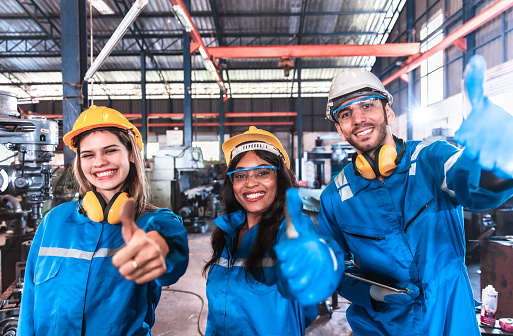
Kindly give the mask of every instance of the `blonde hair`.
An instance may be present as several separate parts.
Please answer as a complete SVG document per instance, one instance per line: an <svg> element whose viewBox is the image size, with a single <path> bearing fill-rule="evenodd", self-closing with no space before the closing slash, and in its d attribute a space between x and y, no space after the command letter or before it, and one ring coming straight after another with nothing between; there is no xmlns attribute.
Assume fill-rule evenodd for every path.
<svg viewBox="0 0 513 336"><path fill-rule="evenodd" d="M129 172L121 189L121 191L127 192L135 201L135 220L146 212L158 209L150 203L150 189L148 186L144 160L142 153L138 148L135 138L131 132L120 129L113 128L105 129L92 129L80 134L75 141L75 146L77 149L77 154L73 163L73 170L75 178L78 184L80 198L83 198L87 192L96 190L95 186L90 183L85 176L81 168L80 155L80 142L85 135L95 132L109 132L117 136L121 143L127 148L129 155L133 155L134 163L130 162L130 167Z"/></svg>

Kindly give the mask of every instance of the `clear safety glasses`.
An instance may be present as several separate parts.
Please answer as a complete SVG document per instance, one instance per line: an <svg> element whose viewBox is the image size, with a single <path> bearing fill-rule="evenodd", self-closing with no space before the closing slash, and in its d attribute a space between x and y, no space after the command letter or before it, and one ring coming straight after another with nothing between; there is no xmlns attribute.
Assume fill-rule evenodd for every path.
<svg viewBox="0 0 513 336"><path fill-rule="evenodd" d="M363 97L342 105L333 111L333 116L336 122L341 122L349 119L353 117L355 108L356 109L363 113L375 111L374 110L381 107L381 100L385 99L380 96L376 95L372 95Z"/></svg>
<svg viewBox="0 0 513 336"><path fill-rule="evenodd" d="M269 182L276 174L276 170L280 169L275 166L259 166L253 167L240 169L232 171L227 173L233 185L244 185L248 183L249 176L251 176L256 183L264 183Z"/></svg>

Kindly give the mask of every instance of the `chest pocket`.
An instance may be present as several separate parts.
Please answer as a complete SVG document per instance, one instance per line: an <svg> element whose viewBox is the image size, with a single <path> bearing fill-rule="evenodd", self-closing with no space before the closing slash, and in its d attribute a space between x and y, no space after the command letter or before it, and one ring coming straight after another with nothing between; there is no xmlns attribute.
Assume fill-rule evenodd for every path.
<svg viewBox="0 0 513 336"><path fill-rule="evenodd" d="M382 273L388 273L397 270L397 264L392 253L396 250L395 243L391 241L390 235L387 236L383 231L376 229L345 225L343 229L344 236L356 262L363 272Z"/></svg>
<svg viewBox="0 0 513 336"><path fill-rule="evenodd" d="M61 287L58 275L64 261L64 258L60 257L39 257L36 264L33 280L34 284L34 297L45 298L42 300L34 300L34 322L35 326L42 325L53 327L55 327L57 319L57 315L60 310L61 304L61 296L59 293Z"/></svg>

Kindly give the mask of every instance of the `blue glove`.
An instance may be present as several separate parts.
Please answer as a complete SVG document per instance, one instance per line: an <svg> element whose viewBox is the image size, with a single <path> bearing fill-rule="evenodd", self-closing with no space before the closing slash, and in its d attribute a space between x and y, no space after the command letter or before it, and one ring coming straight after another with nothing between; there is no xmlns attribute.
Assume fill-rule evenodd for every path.
<svg viewBox="0 0 513 336"><path fill-rule="evenodd" d="M455 134L455 141L459 144L466 147L465 152L470 158L478 160L479 165L485 170L490 171L496 176L502 179L509 179L513 178L513 157L512 153L513 137L513 116L497 105L491 102L483 93L483 85L484 75L486 68L486 63L483 57L479 55L475 55L470 58L465 70L465 84L472 107L472 110L468 118L464 121L459 129Z"/></svg>
<svg viewBox="0 0 513 336"><path fill-rule="evenodd" d="M289 295L304 305L318 304L334 293L339 282L345 267L344 263L339 263L333 251L324 240L309 228L305 217L301 215L302 203L297 189L288 189L287 194L287 206L290 218L287 230L287 239L281 240L275 247L279 270L281 274L279 282L282 289L286 288Z"/></svg>
<svg viewBox="0 0 513 336"><path fill-rule="evenodd" d="M399 282L396 287L405 289L409 290L405 293L397 293L382 287L372 285L370 289L370 295L374 300L396 305L406 305L412 301L417 298L420 292L417 286L410 282Z"/></svg>

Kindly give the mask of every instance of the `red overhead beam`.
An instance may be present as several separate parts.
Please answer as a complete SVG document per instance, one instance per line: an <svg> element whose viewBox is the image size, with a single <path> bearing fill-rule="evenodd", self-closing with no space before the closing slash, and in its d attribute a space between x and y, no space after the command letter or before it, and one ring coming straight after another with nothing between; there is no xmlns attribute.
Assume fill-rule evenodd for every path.
<svg viewBox="0 0 513 336"><path fill-rule="evenodd" d="M418 67L422 62L438 52L445 49L451 45L459 42L458 39L465 36L503 12L513 6L513 0L499 0L488 8L467 22L455 31L447 36L439 43L432 48L418 56L412 56L405 61L405 65L392 75L384 80L382 81L385 86L394 80Z"/></svg>
<svg viewBox="0 0 513 336"><path fill-rule="evenodd" d="M263 126L267 125L278 126L293 126L294 122L290 121L282 122L277 121L273 122L272 120L268 122L226 122L225 125L228 126ZM183 127L185 123L148 123L148 127ZM193 126L206 127L212 127L219 126L219 123L213 122L207 122L203 123L193 123ZM141 127L141 124L135 123L134 122L134 126Z"/></svg>
<svg viewBox="0 0 513 336"><path fill-rule="evenodd" d="M233 112L231 113L225 113L225 117L229 118L242 117L296 117L298 112ZM165 118L183 118L185 113L148 113L148 119ZM219 117L219 113L193 113L193 117L211 118L215 118ZM49 119L62 119L62 114L37 114L38 116L45 117ZM127 118L141 118L141 113L133 113L131 114L123 114Z"/></svg>
<svg viewBox="0 0 513 336"><path fill-rule="evenodd" d="M363 56L390 57L408 56L420 53L420 43L391 43L387 44L367 45L289 45L267 46L246 46L224 47L212 47L208 48L209 53L216 58L285 58L303 58L307 57L312 58L340 57Z"/></svg>
<svg viewBox="0 0 513 336"><path fill-rule="evenodd" d="M197 28L192 20L191 16L182 0L169 0L175 6L179 6L188 20L191 26L189 33L193 41L191 44L192 51L198 50L205 61L211 61L215 69L214 75L216 80L223 92L226 97L227 95L227 90L224 84L224 80L219 72L219 66L215 58L211 56L203 41Z"/></svg>

